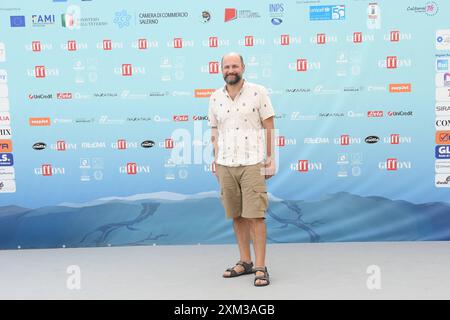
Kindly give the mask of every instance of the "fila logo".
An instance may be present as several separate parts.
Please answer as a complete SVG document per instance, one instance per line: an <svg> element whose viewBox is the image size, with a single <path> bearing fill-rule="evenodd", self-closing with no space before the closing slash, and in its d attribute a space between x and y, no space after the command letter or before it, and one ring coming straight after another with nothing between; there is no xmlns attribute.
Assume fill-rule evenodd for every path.
<svg viewBox="0 0 450 320"><path fill-rule="evenodd" d="M112 50L112 41L110 40L103 40L103 50L108 50L106 51Z"/></svg>
<svg viewBox="0 0 450 320"><path fill-rule="evenodd" d="M289 45L290 43L290 36L288 35L281 35L281 39L280 44L283 45Z"/></svg>
<svg viewBox="0 0 450 320"><path fill-rule="evenodd" d="M319 44L325 44L326 42L326 34L322 33L321 34L317 34L316 39L316 43Z"/></svg>
<svg viewBox="0 0 450 320"><path fill-rule="evenodd" d="M298 171L303 172L308 172L308 160L299 160L298 163Z"/></svg>
<svg viewBox="0 0 450 320"><path fill-rule="evenodd" d="M253 46L254 44L254 37L252 36L245 36L245 46Z"/></svg>
<svg viewBox="0 0 450 320"><path fill-rule="evenodd" d="M388 158L386 162L386 167L388 171L396 171L397 169L397 159L395 158Z"/></svg>
<svg viewBox="0 0 450 320"><path fill-rule="evenodd" d="M165 139L165 141L164 145L166 149L171 149L175 146L174 145L173 139L169 138L170 139Z"/></svg>
<svg viewBox="0 0 450 320"><path fill-rule="evenodd" d="M399 42L400 38L400 32L398 31L391 31L390 34L390 41L393 42Z"/></svg>
<svg viewBox="0 0 450 320"><path fill-rule="evenodd" d="M147 39L138 39L138 49L144 50L148 48L148 44Z"/></svg>
<svg viewBox="0 0 450 320"><path fill-rule="evenodd" d="M65 151L66 149L66 145L65 141L57 141L57 150L60 151Z"/></svg>
<svg viewBox="0 0 450 320"><path fill-rule="evenodd" d="M296 68L297 71L302 72L306 72L307 70L307 59L297 59Z"/></svg>
<svg viewBox="0 0 450 320"><path fill-rule="evenodd" d="M127 163L126 167L127 173L128 174L137 174L137 164L135 163Z"/></svg>
<svg viewBox="0 0 450 320"><path fill-rule="evenodd" d="M126 144L126 140L124 139L119 139L117 142L118 149L121 150L125 150L127 148Z"/></svg>
<svg viewBox="0 0 450 320"><path fill-rule="evenodd" d="M218 38L216 37L209 37L209 47L216 48L214 47L218 47Z"/></svg>
<svg viewBox="0 0 450 320"><path fill-rule="evenodd" d="M32 41L32 51L35 52L41 52L41 45L40 41Z"/></svg>
<svg viewBox="0 0 450 320"><path fill-rule="evenodd" d="M50 164L45 164L41 166L42 170L42 175L45 176L52 176L52 165Z"/></svg>
<svg viewBox="0 0 450 320"><path fill-rule="evenodd" d="M349 135L341 135L340 140L340 144L343 145L349 145L350 143L350 139Z"/></svg>
<svg viewBox="0 0 450 320"><path fill-rule="evenodd" d="M45 66L35 66L35 77L38 78L44 78L46 77L46 73Z"/></svg>
<svg viewBox="0 0 450 320"><path fill-rule="evenodd" d="M276 146L285 146L285 138L284 136L280 136L276 138Z"/></svg>
<svg viewBox="0 0 450 320"><path fill-rule="evenodd" d="M181 48L183 47L183 43L182 38L174 38L173 45L174 48Z"/></svg>
<svg viewBox="0 0 450 320"><path fill-rule="evenodd" d="M400 135L398 134L391 134L390 139L390 143L393 144L399 144L400 140Z"/></svg>
<svg viewBox="0 0 450 320"><path fill-rule="evenodd" d="M77 49L77 45L75 40L71 40L67 42L67 47L68 51L76 51Z"/></svg>
<svg viewBox="0 0 450 320"><path fill-rule="evenodd" d="M397 68L397 56L388 56L386 60L386 67L389 69L393 69Z"/></svg>
<svg viewBox="0 0 450 320"><path fill-rule="evenodd" d="M213 62L209 62L209 73L212 74L218 74L219 72L219 62L215 61L211 61Z"/></svg>
<svg viewBox="0 0 450 320"><path fill-rule="evenodd" d="M122 76L132 76L132 65L130 64L122 64Z"/></svg>
<svg viewBox="0 0 450 320"><path fill-rule="evenodd" d="M363 39L362 34L362 32L354 32L353 35L353 42L356 43L362 43Z"/></svg>

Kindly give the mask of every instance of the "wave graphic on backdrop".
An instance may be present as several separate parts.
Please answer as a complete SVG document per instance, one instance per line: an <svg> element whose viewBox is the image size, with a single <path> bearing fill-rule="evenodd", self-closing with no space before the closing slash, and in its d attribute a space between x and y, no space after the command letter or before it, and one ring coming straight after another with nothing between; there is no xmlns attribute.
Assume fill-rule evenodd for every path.
<svg viewBox="0 0 450 320"><path fill-rule="evenodd" d="M213 191L190 195L165 192L135 195L128 197L117 197L103 198L84 203L65 203L55 206L30 209L14 206L0 207L0 249L20 249L66 247L90 247L140 245L218 244L235 242L230 221L225 219L219 193ZM437 202L433 203L416 204L379 197L363 197L343 192L323 196L317 201L283 200L270 195L270 205L267 215L268 243L300 242L379 241L450 240L450 204Z"/></svg>

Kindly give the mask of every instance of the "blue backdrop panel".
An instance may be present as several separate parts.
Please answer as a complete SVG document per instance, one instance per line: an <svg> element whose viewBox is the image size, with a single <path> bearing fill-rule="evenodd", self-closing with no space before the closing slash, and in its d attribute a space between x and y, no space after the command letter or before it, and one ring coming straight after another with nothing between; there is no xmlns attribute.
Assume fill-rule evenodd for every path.
<svg viewBox="0 0 450 320"><path fill-rule="evenodd" d="M208 98L212 91L224 85L219 63L223 54L234 50L242 54L246 64L245 79L267 87L276 112L278 174L267 182L271 201L267 220L269 242L284 242L430 240L450 239L450 2L444 1L408 0L389 1L343 0L337 2L288 0L283 2L257 1L110 1L104 0L34 1L1 0L0 9L0 249L160 244L226 243L234 241L230 222L225 220L217 181L212 172L210 134L207 125Z"/></svg>

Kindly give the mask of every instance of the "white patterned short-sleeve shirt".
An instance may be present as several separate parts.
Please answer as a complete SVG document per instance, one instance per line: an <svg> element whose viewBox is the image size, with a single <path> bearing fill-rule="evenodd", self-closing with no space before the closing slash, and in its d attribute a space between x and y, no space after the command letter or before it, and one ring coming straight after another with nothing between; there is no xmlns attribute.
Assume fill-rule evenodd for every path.
<svg viewBox="0 0 450 320"><path fill-rule="evenodd" d="M265 144L265 136L262 121L267 119L275 115L274 110L266 89L260 85L250 83L244 80L244 84L240 91L236 96L234 100L229 96L225 86L215 91L210 97L208 117L209 126L218 128L218 148L217 163L226 166L254 165L263 161L266 153Z"/></svg>

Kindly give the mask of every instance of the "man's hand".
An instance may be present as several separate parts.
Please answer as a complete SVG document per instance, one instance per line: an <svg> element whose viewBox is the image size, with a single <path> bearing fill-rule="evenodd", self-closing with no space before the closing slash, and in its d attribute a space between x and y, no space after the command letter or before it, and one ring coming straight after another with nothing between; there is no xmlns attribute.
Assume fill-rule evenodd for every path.
<svg viewBox="0 0 450 320"><path fill-rule="evenodd" d="M216 160L213 160L212 165L212 172L213 172L217 179L219 179L217 171L217 164Z"/></svg>
<svg viewBox="0 0 450 320"><path fill-rule="evenodd" d="M265 162L264 164L265 178L266 180L269 179L276 174L276 164L274 160L269 157Z"/></svg>

